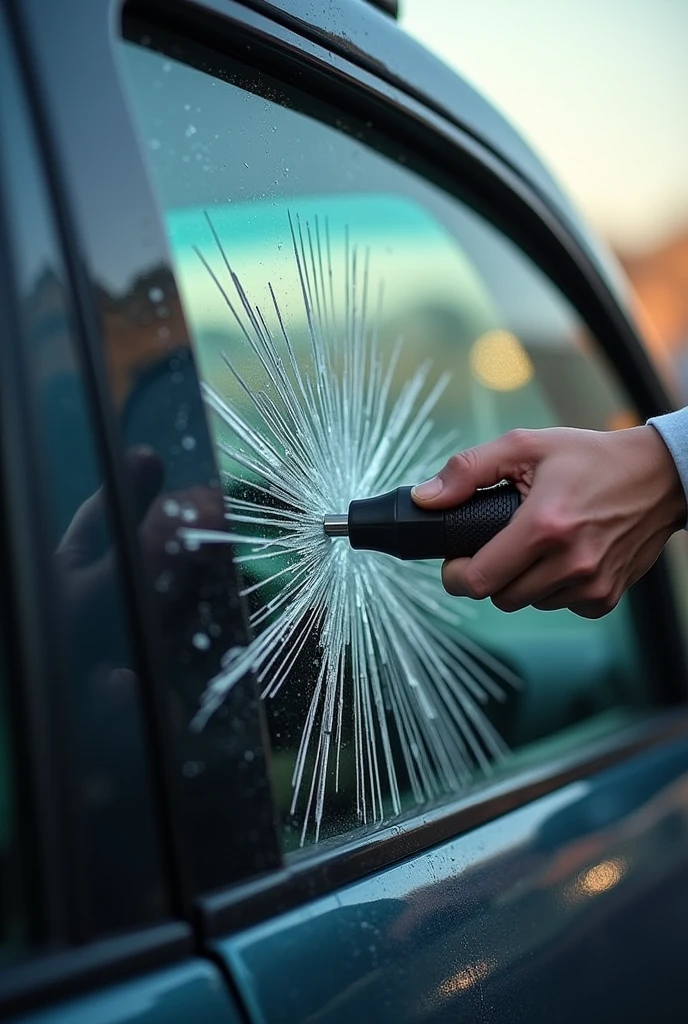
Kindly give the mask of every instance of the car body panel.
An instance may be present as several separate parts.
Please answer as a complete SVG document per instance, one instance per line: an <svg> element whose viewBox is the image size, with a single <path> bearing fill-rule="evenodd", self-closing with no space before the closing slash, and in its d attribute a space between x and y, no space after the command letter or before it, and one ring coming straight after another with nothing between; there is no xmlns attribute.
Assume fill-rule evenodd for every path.
<svg viewBox="0 0 688 1024"><path fill-rule="evenodd" d="M186 1024L193 1020L203 1024L242 1024L242 1019L232 1003L224 980L218 968L209 963L198 960L189 962L89 994L16 1019L20 1024Z"/></svg>
<svg viewBox="0 0 688 1024"><path fill-rule="evenodd" d="M682 971L685 927L682 910L688 900L688 747L683 740L561 789L456 839L218 944L233 970L255 1024L291 1024L295 1021L343 1024L352 1020L411 1022L506 1021L533 1024L651 1020L660 1010L662 1022L686 1020Z"/></svg>

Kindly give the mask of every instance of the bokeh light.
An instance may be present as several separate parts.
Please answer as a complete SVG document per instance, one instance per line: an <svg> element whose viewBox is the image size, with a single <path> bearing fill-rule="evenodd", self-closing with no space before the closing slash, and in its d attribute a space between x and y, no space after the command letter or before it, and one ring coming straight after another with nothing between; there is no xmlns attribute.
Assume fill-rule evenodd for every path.
<svg viewBox="0 0 688 1024"><path fill-rule="evenodd" d="M533 364L523 346L514 334L505 330L493 330L482 335L474 342L469 357L471 370L476 379L486 387L500 391L511 391L521 388L530 381L534 372Z"/></svg>

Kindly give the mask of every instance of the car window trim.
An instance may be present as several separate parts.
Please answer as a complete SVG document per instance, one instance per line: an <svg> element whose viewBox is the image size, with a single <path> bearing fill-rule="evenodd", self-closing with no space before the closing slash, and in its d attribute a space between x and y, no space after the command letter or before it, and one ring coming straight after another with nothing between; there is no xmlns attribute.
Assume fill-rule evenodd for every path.
<svg viewBox="0 0 688 1024"><path fill-rule="evenodd" d="M22 885L22 901L29 899L30 934L56 940L67 932L68 911L64 897L62 845L59 836L59 801L54 773L53 739L47 712L47 697L51 668L57 663L51 655L56 646L44 572L49 557L45 549L42 511L32 499L39 492L37 467L33 455L31 418L22 399L22 378L16 343L19 319L11 289L11 272L4 219L2 169L0 165L0 307L3 311L0 333L0 498L2 502L3 628L6 632L8 685L8 727L13 733L19 788L15 796L19 814L20 842L27 855L25 870L32 878L32 886Z"/></svg>
<svg viewBox="0 0 688 1024"><path fill-rule="evenodd" d="M81 996L102 987L129 980L144 973L177 964L194 955L195 942L191 929L185 922L171 921L83 945L27 958L0 973L0 1015L24 1013L60 1001Z"/></svg>
<svg viewBox="0 0 688 1024"><path fill-rule="evenodd" d="M542 766L523 769L506 778L484 783L464 796L411 814L404 820L394 820L376 829L347 838L340 837L291 857L285 868L217 893L198 898L198 911L203 935L206 940L222 938L261 923L469 832L544 796L638 756L663 744L688 737L688 710L676 709L657 713L650 719L598 740L591 741L578 750L559 757Z"/></svg>
<svg viewBox="0 0 688 1024"><path fill-rule="evenodd" d="M3 565L6 569L2 596L7 605L2 624L12 622L8 663L11 722L17 747L18 767L24 792L20 813L28 870L34 872L28 892L32 939L53 943L66 942L73 924L64 839L65 800L54 767L58 762L58 731L51 719L51 693L60 687L62 667L54 613L54 597L46 571L52 557L47 540L50 534L44 502L40 500L43 490L39 461L36 423L26 381L22 320L12 258L13 243L7 218L7 204L14 200L9 194L4 163L4 147L0 145L0 307L4 312L0 326L0 468L1 479ZM13 39L4 8L0 8L0 55L5 73L14 79L18 74L13 58Z"/></svg>

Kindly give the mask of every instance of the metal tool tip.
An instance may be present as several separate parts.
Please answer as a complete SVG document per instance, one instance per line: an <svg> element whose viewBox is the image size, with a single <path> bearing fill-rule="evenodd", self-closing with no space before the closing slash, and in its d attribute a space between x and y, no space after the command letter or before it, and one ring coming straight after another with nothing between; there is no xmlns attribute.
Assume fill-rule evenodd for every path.
<svg viewBox="0 0 688 1024"><path fill-rule="evenodd" d="M348 514L326 514L323 519L323 526L325 534L332 537L344 537L348 536Z"/></svg>

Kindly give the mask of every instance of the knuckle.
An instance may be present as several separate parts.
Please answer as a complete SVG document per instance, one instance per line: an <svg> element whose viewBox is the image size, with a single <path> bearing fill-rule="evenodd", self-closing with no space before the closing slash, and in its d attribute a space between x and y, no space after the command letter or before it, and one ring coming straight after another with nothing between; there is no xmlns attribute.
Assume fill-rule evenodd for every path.
<svg viewBox="0 0 688 1024"><path fill-rule="evenodd" d="M524 428L515 428L510 430L506 433L505 438L509 446L518 456L522 457L528 454L532 447L532 431Z"/></svg>
<svg viewBox="0 0 688 1024"><path fill-rule="evenodd" d="M591 609L597 613L596 617L606 614L614 608L618 602L619 598L613 583L604 577L601 577L583 589L583 600L585 604L591 606Z"/></svg>
<svg viewBox="0 0 688 1024"><path fill-rule="evenodd" d="M579 551L573 557L570 564L568 572L568 576L573 579L583 580L592 578L599 569L599 558L591 551Z"/></svg>
<svg viewBox="0 0 688 1024"><path fill-rule="evenodd" d="M480 600L490 596L490 587L488 582L481 570L475 566L469 565L466 570L465 575L465 583L470 595L475 599Z"/></svg>
<svg viewBox="0 0 688 1024"><path fill-rule="evenodd" d="M571 525L565 510L555 503L541 506L535 513L533 519L533 533L537 539L544 542L565 543L571 532Z"/></svg>
<svg viewBox="0 0 688 1024"><path fill-rule="evenodd" d="M602 576L587 587L585 593L585 599L595 603L603 603L610 599L612 592L611 586Z"/></svg>
<svg viewBox="0 0 688 1024"><path fill-rule="evenodd" d="M451 478L464 476L467 472L471 472L477 467L477 454L475 448L469 448L455 454L450 457L440 475Z"/></svg>

